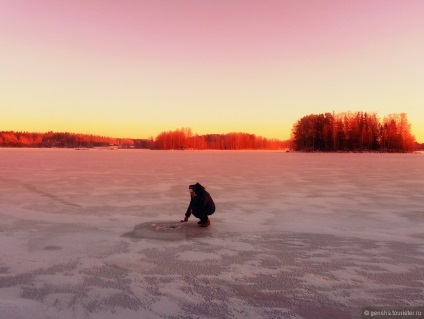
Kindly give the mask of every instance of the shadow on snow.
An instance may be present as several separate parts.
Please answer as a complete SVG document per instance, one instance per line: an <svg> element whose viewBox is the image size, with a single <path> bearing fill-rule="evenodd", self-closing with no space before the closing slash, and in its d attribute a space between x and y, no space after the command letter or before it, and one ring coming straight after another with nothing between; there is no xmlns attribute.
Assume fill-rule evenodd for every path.
<svg viewBox="0 0 424 319"><path fill-rule="evenodd" d="M120 236L123 237L137 239L146 239L169 240L180 240L194 238L199 238L208 237L212 236L210 226L208 228L200 227L197 223L193 222L187 222L183 223L177 222L146 222L134 226L134 229L131 231Z"/></svg>

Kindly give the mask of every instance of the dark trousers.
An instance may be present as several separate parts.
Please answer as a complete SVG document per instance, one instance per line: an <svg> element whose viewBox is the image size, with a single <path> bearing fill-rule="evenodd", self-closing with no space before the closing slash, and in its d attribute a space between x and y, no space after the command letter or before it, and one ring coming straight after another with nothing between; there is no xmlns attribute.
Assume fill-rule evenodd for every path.
<svg viewBox="0 0 424 319"><path fill-rule="evenodd" d="M193 215L197 218L199 218L202 222L206 222L208 220L208 216L213 214L215 210L207 211L197 211L193 210Z"/></svg>

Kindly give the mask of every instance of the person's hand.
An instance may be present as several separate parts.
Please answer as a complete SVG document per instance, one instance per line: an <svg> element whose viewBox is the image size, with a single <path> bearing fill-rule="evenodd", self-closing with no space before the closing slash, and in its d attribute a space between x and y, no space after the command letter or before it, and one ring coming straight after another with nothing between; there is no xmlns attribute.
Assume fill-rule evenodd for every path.
<svg viewBox="0 0 424 319"><path fill-rule="evenodd" d="M188 221L188 217L186 215L183 220L180 220L181 224L183 222L187 222Z"/></svg>

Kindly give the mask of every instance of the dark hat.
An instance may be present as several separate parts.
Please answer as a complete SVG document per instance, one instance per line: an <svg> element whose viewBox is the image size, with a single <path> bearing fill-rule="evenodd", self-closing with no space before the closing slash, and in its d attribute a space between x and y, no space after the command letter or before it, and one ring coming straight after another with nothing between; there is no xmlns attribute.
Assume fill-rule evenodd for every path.
<svg viewBox="0 0 424 319"><path fill-rule="evenodd" d="M189 184L189 189L193 190L196 194L201 194L205 189L202 185L197 182L196 184L190 185Z"/></svg>

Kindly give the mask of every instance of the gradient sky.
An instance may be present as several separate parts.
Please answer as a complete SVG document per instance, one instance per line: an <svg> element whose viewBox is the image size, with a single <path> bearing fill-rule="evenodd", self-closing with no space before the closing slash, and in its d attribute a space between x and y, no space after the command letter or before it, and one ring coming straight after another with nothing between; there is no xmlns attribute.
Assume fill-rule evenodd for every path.
<svg viewBox="0 0 424 319"><path fill-rule="evenodd" d="M63 131L119 137L145 138L182 127L191 127L195 134L210 133L247 132L270 138L288 139L294 122L306 115L328 112L362 111L377 112L381 118L391 113L407 113L414 134L419 142L424 142L424 0L318 0L131 0L114 1L104 0L0 0L0 130L27 131Z"/></svg>

